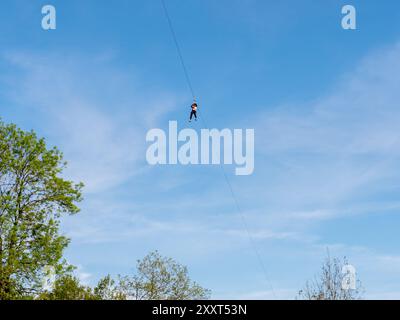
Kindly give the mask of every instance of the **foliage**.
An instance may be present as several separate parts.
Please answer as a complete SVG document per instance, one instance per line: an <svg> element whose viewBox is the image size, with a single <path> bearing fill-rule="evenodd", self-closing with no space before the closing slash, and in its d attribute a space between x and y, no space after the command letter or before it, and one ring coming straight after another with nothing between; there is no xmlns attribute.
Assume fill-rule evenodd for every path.
<svg viewBox="0 0 400 320"><path fill-rule="evenodd" d="M105 276L107 277L102 278L94 289L94 294L98 299L103 300L125 300L128 298L127 297L115 280L112 279L110 275Z"/></svg>
<svg viewBox="0 0 400 320"><path fill-rule="evenodd" d="M345 257L343 260L336 258L332 259L328 256L322 266L321 270L321 274L312 281L308 281L303 289L299 292L298 297L299 299L310 300L357 300L362 299L363 289L360 281L357 279L355 289L346 289L343 285L345 280L346 274L342 272L343 267L348 265L348 261Z"/></svg>
<svg viewBox="0 0 400 320"><path fill-rule="evenodd" d="M138 300L188 300L207 299L210 295L210 291L201 287L196 283L191 281L189 277L187 267L183 266L170 258L163 257L156 251L149 254L141 260L137 261L137 273L132 277L127 276L119 278L119 288L127 297Z"/></svg>
<svg viewBox="0 0 400 320"><path fill-rule="evenodd" d="M34 132L25 132L13 125L6 125L0 121L0 300L18 298L35 295L40 289L45 267L50 266L54 267L57 274L63 273L66 269L66 264L61 260L63 251L68 244L69 240L59 234L59 222L62 214L76 214L79 210L76 203L81 201L81 194L82 184L75 184L60 177L66 165L60 152L57 148L48 149L44 139L39 139Z"/></svg>
<svg viewBox="0 0 400 320"><path fill-rule="evenodd" d="M41 294L37 299L50 300L153 300L181 300L206 299L210 297L210 292L191 281L188 275L187 268L179 264L172 259L163 257L157 252L152 252L143 259L138 261L137 272L134 276L119 276L115 281L109 274L100 280L93 290L89 287L81 285L76 277L69 275L65 275L55 281L52 292L46 292Z"/></svg>
<svg viewBox="0 0 400 320"><path fill-rule="evenodd" d="M39 139L34 132L26 132L13 125L7 125L0 121L0 300L11 299L74 300L116 300L135 299L139 300L166 299L207 299L211 293L191 280L186 267L179 264L172 259L163 257L157 252L152 252L137 263L137 273L133 276L119 276L117 280L112 279L109 275L102 279L93 289L80 283L78 278L71 273L72 269L61 257L70 240L59 233L60 217L65 214L76 214L79 210L76 204L82 200L81 191L83 186L64 179L62 173L66 166L61 153L57 148L48 149L44 139ZM55 281L50 291L46 291L42 284L48 277L49 266L54 271Z"/></svg>
<svg viewBox="0 0 400 320"><path fill-rule="evenodd" d="M45 292L41 293L37 299L42 300L98 300L99 298L93 293L91 288L80 284L79 280L77 277L67 274L69 275L64 275L57 279L53 285L53 290L50 292Z"/></svg>

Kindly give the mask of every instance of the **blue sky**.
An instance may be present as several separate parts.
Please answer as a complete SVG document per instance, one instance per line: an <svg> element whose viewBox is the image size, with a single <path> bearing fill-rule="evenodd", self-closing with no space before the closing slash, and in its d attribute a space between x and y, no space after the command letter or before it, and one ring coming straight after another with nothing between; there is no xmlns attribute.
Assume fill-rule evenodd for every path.
<svg viewBox="0 0 400 320"><path fill-rule="evenodd" d="M146 133L151 128L167 128L169 120L177 120L181 129L186 125L191 100L162 9L160 1L119 0L111 2L88 0L51 1L3 0L0 5L0 114L5 122L13 122L25 129L33 129L63 151L69 164L66 176L86 184L81 214L63 219L63 230L72 240L66 254L84 282L92 284L104 274L132 273L137 259L156 249L188 266L193 278L213 291L213 298L292 299L305 282L317 273L328 249L333 256L346 256L356 268L369 298L400 298L399 210L400 178L399 86L400 82L400 4L393 0L346 1L332 0L322 1L300 0L262 1L250 0L188 1L166 0L204 116L210 126L217 128L255 128L255 172L252 176L236 177L232 167L226 169L270 281L266 281L219 166L148 166L145 159ZM41 7L49 2L57 8L57 31L41 30ZM352 3L357 9L357 31L346 31L341 28L341 7ZM201 129L201 121L194 128Z"/></svg>

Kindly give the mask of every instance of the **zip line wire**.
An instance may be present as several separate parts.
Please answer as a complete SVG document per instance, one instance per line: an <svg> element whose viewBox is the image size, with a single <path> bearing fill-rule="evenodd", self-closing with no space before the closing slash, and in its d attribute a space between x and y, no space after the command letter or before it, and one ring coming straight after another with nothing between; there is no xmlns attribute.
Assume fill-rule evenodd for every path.
<svg viewBox="0 0 400 320"><path fill-rule="evenodd" d="M196 101L196 97L193 88L185 63L183 57L177 38L176 34L173 27L168 11L164 0L161 0L166 18L168 22L169 28L171 32L172 37L175 44L182 67L185 75L186 81L191 92L194 101Z"/></svg>
<svg viewBox="0 0 400 320"><path fill-rule="evenodd" d="M242 211L233 188L230 182L227 174L223 166L221 166L224 177L229 189L235 205L238 212L241 218L243 226L246 232L257 258L265 277L267 283L271 289L271 291L275 299L277 298L275 291L268 275L267 269L263 261L255 243L254 239L251 234L249 230L246 218ZM185 75L186 81L192 95L194 102L196 99L192 84L190 79L179 43L166 5L165 0L160 0L162 4L165 16L168 22L169 27L178 55L182 67ZM199 116L202 120L205 127L208 128L205 120L203 116Z"/></svg>

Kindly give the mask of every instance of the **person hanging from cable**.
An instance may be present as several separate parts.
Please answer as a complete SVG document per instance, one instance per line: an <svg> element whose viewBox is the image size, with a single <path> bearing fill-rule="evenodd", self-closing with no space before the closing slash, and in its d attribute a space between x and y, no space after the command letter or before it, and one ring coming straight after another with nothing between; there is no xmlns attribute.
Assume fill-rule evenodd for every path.
<svg viewBox="0 0 400 320"><path fill-rule="evenodd" d="M189 122L191 122L194 115L195 118L195 121L197 121L197 110L198 106L196 102L197 101L194 101L191 106L191 110Z"/></svg>

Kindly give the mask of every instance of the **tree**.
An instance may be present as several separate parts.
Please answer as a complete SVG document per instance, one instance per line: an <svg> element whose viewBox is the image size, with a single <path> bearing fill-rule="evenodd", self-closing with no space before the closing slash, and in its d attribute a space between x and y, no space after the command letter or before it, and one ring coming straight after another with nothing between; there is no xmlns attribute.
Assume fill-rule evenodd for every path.
<svg viewBox="0 0 400 320"><path fill-rule="evenodd" d="M94 289L94 295L100 300L126 300L127 298L122 289L117 283L116 281L112 279L110 275L105 276L107 277L102 278Z"/></svg>
<svg viewBox="0 0 400 320"><path fill-rule="evenodd" d="M353 288L346 286L348 280L349 274L344 272L349 265L347 259L343 257L343 260L337 258L331 259L328 253L328 256L322 266L321 270L321 274L312 281L308 281L303 289L298 293L298 298L306 300L357 300L362 299L363 289L360 280L355 280L355 287Z"/></svg>
<svg viewBox="0 0 400 320"><path fill-rule="evenodd" d="M129 276L119 277L117 285L108 278L103 279L105 286L108 290L102 289L102 292L108 292L108 294L102 294L103 298L112 299L116 297L123 299L148 300L189 300L208 299L210 295L210 291L201 287L196 283L190 280L187 268L179 264L171 258L163 257L156 251L149 254L137 262L137 273L131 277Z"/></svg>
<svg viewBox="0 0 400 320"><path fill-rule="evenodd" d="M61 260L63 251L70 241L59 233L59 221L62 214L76 214L79 210L76 204L81 200L81 190L83 185L64 180L61 176L66 164L60 151L55 148L48 149L44 139L39 139L34 132L25 132L13 125L7 125L0 121L0 300L7 299L20 298L26 295L34 295L40 291L41 281L44 275L44 269L48 266L52 266L58 274L62 273L67 267L66 263Z"/></svg>
<svg viewBox="0 0 400 320"><path fill-rule="evenodd" d="M61 276L57 279L53 285L53 290L50 292L43 292L38 296L37 300L99 300L99 297L94 294L91 288L80 284L79 279L73 275L67 274Z"/></svg>

